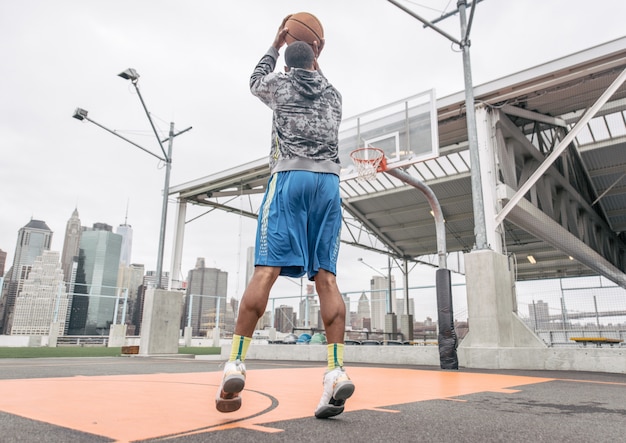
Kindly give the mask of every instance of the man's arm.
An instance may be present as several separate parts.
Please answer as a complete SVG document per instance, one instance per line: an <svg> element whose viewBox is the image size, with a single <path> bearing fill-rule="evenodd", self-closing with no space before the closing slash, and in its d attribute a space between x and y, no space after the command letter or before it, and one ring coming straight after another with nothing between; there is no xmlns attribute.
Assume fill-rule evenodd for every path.
<svg viewBox="0 0 626 443"><path fill-rule="evenodd" d="M250 89L253 95L257 96L265 103L271 107L271 103L273 92L271 82L267 82L267 76L274 71L279 55L280 48L285 44L285 40L288 30L284 25L290 16L286 16L283 20L278 30L272 45L261 59L256 66L250 79Z"/></svg>

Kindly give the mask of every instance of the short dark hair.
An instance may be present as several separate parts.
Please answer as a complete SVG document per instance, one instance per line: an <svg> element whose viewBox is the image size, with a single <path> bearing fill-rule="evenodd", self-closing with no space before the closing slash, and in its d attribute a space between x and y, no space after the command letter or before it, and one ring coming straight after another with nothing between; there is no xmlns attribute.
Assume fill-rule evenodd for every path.
<svg viewBox="0 0 626 443"><path fill-rule="evenodd" d="M308 69L312 68L315 59L315 55L313 49L308 43L300 41L296 41L287 46L285 53L285 61L288 67L293 68L299 68Z"/></svg>

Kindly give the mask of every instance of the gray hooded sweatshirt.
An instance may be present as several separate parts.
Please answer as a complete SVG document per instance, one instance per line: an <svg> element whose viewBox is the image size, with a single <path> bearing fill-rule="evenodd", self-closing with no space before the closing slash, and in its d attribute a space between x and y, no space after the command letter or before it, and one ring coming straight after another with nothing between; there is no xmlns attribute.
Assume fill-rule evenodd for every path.
<svg viewBox="0 0 626 443"><path fill-rule="evenodd" d="M328 173L339 175L340 167L338 156L338 132L342 114L342 101L340 93L330 84L320 71L311 71L294 67L287 73L273 73L279 54L272 46L256 66L250 80L251 93L273 110L273 116L271 136L270 165L271 173L282 171L299 170Z"/></svg>

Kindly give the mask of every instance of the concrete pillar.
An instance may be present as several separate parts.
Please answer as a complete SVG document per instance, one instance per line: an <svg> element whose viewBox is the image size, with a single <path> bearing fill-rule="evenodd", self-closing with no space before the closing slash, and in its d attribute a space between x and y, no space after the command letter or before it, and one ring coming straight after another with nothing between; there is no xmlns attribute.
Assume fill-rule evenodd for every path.
<svg viewBox="0 0 626 443"><path fill-rule="evenodd" d="M125 345L127 326L126 324L114 324L116 325L111 325L109 333L108 347L121 347Z"/></svg>
<svg viewBox="0 0 626 443"><path fill-rule="evenodd" d="M386 313L385 316L385 324L384 331L385 335L384 340L396 340L397 330L397 317L395 313Z"/></svg>
<svg viewBox="0 0 626 443"><path fill-rule="evenodd" d="M514 312L514 274L506 256L490 250L480 250L465 254L466 285L468 309L469 333L463 340L459 348L473 348L546 347L545 343L530 330Z"/></svg>
<svg viewBox="0 0 626 443"><path fill-rule="evenodd" d="M151 288L146 291L143 313L140 341L139 355L168 354L178 354L178 344L180 333L180 326L183 309L183 294L180 292Z"/></svg>
<svg viewBox="0 0 626 443"><path fill-rule="evenodd" d="M219 327L215 327L214 329L213 327L213 332L212 336L213 340L213 346L216 347L220 347L220 339L221 331Z"/></svg>
<svg viewBox="0 0 626 443"><path fill-rule="evenodd" d="M187 325L184 329L184 342L186 347L190 347L192 342L193 331L193 327Z"/></svg>
<svg viewBox="0 0 626 443"><path fill-rule="evenodd" d="M403 334L405 340L412 341L414 338L414 333L413 316L404 314L400 316L400 328Z"/></svg>
<svg viewBox="0 0 626 443"><path fill-rule="evenodd" d="M59 335L60 322L52 322L50 326L50 330L48 340L48 347L57 347L57 343Z"/></svg>
<svg viewBox="0 0 626 443"><path fill-rule="evenodd" d="M277 333L276 328L271 327L268 331L269 340L271 341L275 341L277 337Z"/></svg>

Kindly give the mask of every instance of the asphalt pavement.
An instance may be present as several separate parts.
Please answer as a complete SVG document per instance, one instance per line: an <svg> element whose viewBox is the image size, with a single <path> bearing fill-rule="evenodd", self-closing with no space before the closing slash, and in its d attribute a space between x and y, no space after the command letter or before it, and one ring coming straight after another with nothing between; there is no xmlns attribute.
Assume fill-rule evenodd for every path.
<svg viewBox="0 0 626 443"><path fill-rule="evenodd" d="M356 386L354 396L347 401L345 413L331 419L321 420L312 416L322 391L323 362L303 362L248 360L246 388L242 394L243 406L239 411L228 414L217 413L214 406L215 393L220 381L223 362L209 358L120 357L116 358L70 358L0 359L0 442L174 442L178 443L219 442L444 442L609 442L626 441L626 375L619 374L549 371L442 370L437 367L384 365L345 365Z"/></svg>

